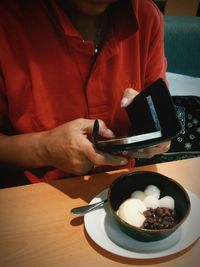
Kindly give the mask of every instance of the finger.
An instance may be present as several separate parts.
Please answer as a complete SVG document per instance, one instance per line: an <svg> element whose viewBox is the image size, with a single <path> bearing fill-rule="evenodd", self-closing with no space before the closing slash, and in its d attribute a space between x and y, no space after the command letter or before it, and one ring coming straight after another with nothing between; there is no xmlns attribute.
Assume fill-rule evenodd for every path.
<svg viewBox="0 0 200 267"><path fill-rule="evenodd" d="M99 135L103 136L101 137L111 138L115 137L114 133L107 127L104 121L100 120L98 120L99 124Z"/></svg>
<svg viewBox="0 0 200 267"><path fill-rule="evenodd" d="M145 159L150 158L151 158L157 154L149 153L135 152L129 152L129 156L130 156L135 159L136 158L147 158Z"/></svg>
<svg viewBox="0 0 200 267"><path fill-rule="evenodd" d="M141 149L137 149L136 151L130 151L129 154L131 157L138 158L151 158L156 155L165 153L166 152L169 150L171 142L169 141L162 143L158 145L145 148Z"/></svg>
<svg viewBox="0 0 200 267"><path fill-rule="evenodd" d="M113 155L106 153L100 153L102 152L96 154L98 155L96 156L94 161L95 165L105 165L118 166L122 166L128 164L128 159L127 161L126 157L119 156Z"/></svg>
<svg viewBox="0 0 200 267"><path fill-rule="evenodd" d="M167 142L164 142L160 144L153 146L142 149L141 149L135 150L140 153L155 154L159 154L167 152L169 150L171 143L170 141L165 141Z"/></svg>
<svg viewBox="0 0 200 267"><path fill-rule="evenodd" d="M123 97L121 101L121 107L126 107L131 103L134 98L138 93L137 91L132 88L127 88L124 93Z"/></svg>
<svg viewBox="0 0 200 267"><path fill-rule="evenodd" d="M128 159L127 161L126 157L115 155L103 152L96 149L95 149L93 145L88 145L86 157L95 165L98 166L106 165L117 166L122 166L128 164Z"/></svg>
<svg viewBox="0 0 200 267"><path fill-rule="evenodd" d="M92 162L88 160L86 161L87 160L77 163L79 164L74 165L74 168L72 169L72 173L76 175L82 175L86 174L92 170L93 168L94 170L94 166L93 162Z"/></svg>
<svg viewBox="0 0 200 267"><path fill-rule="evenodd" d="M105 122L99 119L98 121L99 123L99 135L103 136L101 137L111 138L115 137L114 133L106 126ZM88 120L87 118L86 122L85 129L87 133L92 133L94 125L95 120Z"/></svg>

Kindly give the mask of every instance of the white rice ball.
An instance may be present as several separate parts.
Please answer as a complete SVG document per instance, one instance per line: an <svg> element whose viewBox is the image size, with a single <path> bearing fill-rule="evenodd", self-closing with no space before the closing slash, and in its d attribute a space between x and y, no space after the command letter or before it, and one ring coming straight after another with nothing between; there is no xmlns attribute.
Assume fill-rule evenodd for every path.
<svg viewBox="0 0 200 267"><path fill-rule="evenodd" d="M146 209L146 207L142 201L138 199L135 199L131 198L126 200L121 204L117 213L119 217L128 223L132 225L137 227L141 227L145 220L146 219L143 213Z"/></svg>
<svg viewBox="0 0 200 267"><path fill-rule="evenodd" d="M146 196L143 191L136 190L138 191L135 191L132 193L130 197L132 198L139 199L142 201L143 201Z"/></svg>
<svg viewBox="0 0 200 267"><path fill-rule="evenodd" d="M150 195L148 196L146 196L144 200L145 201L143 201L147 208L157 209L155 208L160 207L160 202L158 198L157 200L157 197Z"/></svg>
<svg viewBox="0 0 200 267"><path fill-rule="evenodd" d="M164 207L172 209L175 209L175 203L174 199L170 196L166 196L164 197L159 200L160 204L160 207Z"/></svg>
<svg viewBox="0 0 200 267"><path fill-rule="evenodd" d="M149 185L145 188L144 192L146 196L153 196L158 199L160 198L160 192L159 188L154 185Z"/></svg>

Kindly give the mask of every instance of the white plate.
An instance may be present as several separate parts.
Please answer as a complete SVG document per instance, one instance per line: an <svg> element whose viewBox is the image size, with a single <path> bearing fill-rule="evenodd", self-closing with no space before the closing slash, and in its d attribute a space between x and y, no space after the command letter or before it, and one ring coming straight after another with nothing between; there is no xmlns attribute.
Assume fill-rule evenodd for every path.
<svg viewBox="0 0 200 267"><path fill-rule="evenodd" d="M106 204L102 207L92 211L88 213L84 216L84 222L86 231L93 241L106 250L112 253L129 258L142 259L156 258L170 255L181 251L188 247L200 237L200 219L198 215L199 214L200 200L195 194L188 190L187 191L190 197L191 205L191 209L190 213L188 217L181 227L171 235L163 240L152 242L143 242L137 241L127 235L121 231L110 213ZM95 203L107 197L107 189L106 189L95 197L90 203Z"/></svg>

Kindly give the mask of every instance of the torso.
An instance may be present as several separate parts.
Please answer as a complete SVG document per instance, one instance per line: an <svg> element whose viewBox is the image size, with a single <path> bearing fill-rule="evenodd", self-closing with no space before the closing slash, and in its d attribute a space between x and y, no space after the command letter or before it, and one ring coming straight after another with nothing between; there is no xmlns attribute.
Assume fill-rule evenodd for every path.
<svg viewBox="0 0 200 267"><path fill-rule="evenodd" d="M3 105L9 109L9 117L15 130L20 133L38 131L49 129L68 121L81 117L103 119L112 130L118 135L125 135L130 125L125 110L120 108L120 101L124 91L128 86L140 91L146 82L144 76L148 51L148 40L143 41L143 35L131 28L131 23L125 24L124 32L120 32L129 15L122 16L117 26L113 24L114 19L112 16L112 25L105 42L102 43L100 52L96 58L94 51L94 34L88 34L83 42L83 34L74 28L68 17L57 18L62 24L62 29L58 30L49 16L37 0L27 3L27 9L21 12L18 6L12 5L13 12L17 14L17 20L8 14L6 16L8 21L6 26L9 30L0 45L2 51L7 51L5 55L0 52L0 57L6 85L6 89L9 106ZM125 36L123 40L117 37L117 34ZM144 31L144 37L149 29L145 26Z"/></svg>

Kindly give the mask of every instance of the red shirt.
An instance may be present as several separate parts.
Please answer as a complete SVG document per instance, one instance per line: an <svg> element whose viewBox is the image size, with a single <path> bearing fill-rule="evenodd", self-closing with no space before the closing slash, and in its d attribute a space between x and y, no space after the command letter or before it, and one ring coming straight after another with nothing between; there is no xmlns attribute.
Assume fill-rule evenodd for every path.
<svg viewBox="0 0 200 267"><path fill-rule="evenodd" d="M63 123L78 118L101 118L116 135L125 135L130 125L125 110L119 106L124 90L129 86L139 91L160 77L165 78L166 62L164 55L163 18L155 4L150 0L132 0L132 9L127 1L121 1L120 8L110 9L111 26L105 42L91 70L91 65L94 55L94 45L92 41L84 41L79 33L73 26L66 14L52 0L50 9L43 3L46 1L17 1L6 0L1 2L0 7L0 120L1 128L5 127L4 122L9 120L16 133L22 133L37 132L53 128ZM46 175L46 180L58 178L62 173L54 170ZM39 181L35 176L32 181Z"/></svg>

